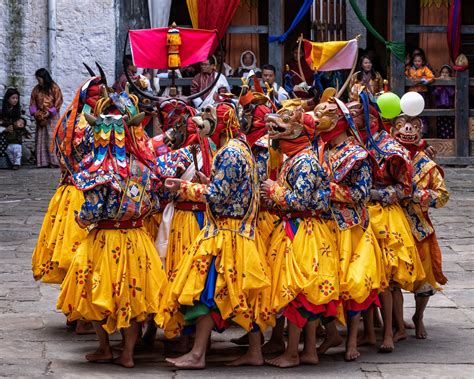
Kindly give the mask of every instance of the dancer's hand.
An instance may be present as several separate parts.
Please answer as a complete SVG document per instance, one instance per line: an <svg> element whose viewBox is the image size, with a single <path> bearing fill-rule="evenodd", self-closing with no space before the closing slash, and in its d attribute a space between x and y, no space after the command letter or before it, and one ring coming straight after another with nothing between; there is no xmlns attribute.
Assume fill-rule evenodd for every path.
<svg viewBox="0 0 474 379"><path fill-rule="evenodd" d="M198 170L195 174L195 177L199 183L204 184L206 185L210 183L210 180L206 175L199 171Z"/></svg>
<svg viewBox="0 0 474 379"><path fill-rule="evenodd" d="M183 181L183 180L175 178L167 178L165 181L164 185L167 190L171 192L178 192Z"/></svg>

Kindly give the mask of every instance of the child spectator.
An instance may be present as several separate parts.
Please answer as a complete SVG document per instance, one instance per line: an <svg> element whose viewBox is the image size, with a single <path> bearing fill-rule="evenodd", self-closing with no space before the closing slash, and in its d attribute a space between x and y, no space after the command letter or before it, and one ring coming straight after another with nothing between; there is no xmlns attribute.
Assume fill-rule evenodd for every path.
<svg viewBox="0 0 474 379"><path fill-rule="evenodd" d="M6 137L5 129L10 125L16 120L22 116L22 112L20 102L20 95L19 91L15 88L8 88L3 97L2 107L0 114L0 168L9 168L10 166L7 157L7 149L8 143Z"/></svg>
<svg viewBox="0 0 474 379"><path fill-rule="evenodd" d="M434 90L435 104L436 108L441 109L445 109L454 108L454 98L455 90L454 86L435 86ZM447 139L451 139L455 138L454 116L437 116L437 138ZM453 70L451 66L446 64L441 67L439 79L453 79Z"/></svg>
<svg viewBox="0 0 474 379"><path fill-rule="evenodd" d="M21 167L22 153L22 147L23 137L28 137L29 134L26 128L26 118L19 118L6 128L4 132L6 139L8 144L6 152L9 160L12 165L12 170L17 170Z"/></svg>
<svg viewBox="0 0 474 379"><path fill-rule="evenodd" d="M434 74L426 64L426 60L423 55L419 54L414 54L412 60L411 66L405 70L406 77L410 79L414 82L413 86L409 87L409 91L413 91L417 92L421 94L425 100L425 103L427 103L428 97L428 84L432 83L434 79ZM423 137L426 137L428 133L427 129L428 125L426 118L422 117L423 125Z"/></svg>

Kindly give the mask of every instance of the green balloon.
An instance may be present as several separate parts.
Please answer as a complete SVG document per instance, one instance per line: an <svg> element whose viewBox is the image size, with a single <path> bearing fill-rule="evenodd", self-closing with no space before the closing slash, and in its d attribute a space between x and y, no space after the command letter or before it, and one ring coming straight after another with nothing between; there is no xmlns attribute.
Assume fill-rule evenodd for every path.
<svg viewBox="0 0 474 379"><path fill-rule="evenodd" d="M400 102L400 98L395 94L391 92L385 92L377 98L377 104L380 110L380 113L383 118L390 119L397 117L401 111Z"/></svg>

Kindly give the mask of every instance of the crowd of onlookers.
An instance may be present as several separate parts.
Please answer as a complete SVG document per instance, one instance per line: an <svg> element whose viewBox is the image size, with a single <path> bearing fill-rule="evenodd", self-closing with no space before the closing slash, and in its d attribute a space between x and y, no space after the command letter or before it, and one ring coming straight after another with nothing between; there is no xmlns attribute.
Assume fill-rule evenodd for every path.
<svg viewBox="0 0 474 379"><path fill-rule="evenodd" d="M124 64L130 77L135 79L143 78L141 88L162 96L183 96L200 93L193 101L195 108L202 108L218 99L221 94L232 94L237 97L241 90L240 86L230 85L227 79L231 77L252 81L254 89L257 82L263 91L271 94L273 101L277 104L288 98L301 95L300 86L303 81L308 85L302 87L304 92L310 87L318 94L328 87L340 88L347 77L347 71L313 72L304 59L303 52L295 46L284 70L285 74L281 84L277 79L277 70L272 64L265 64L259 67L256 55L250 49L241 53L239 66L234 69L225 62L226 50L218 51L207 60L196 65L185 67L174 73L167 71L138 70L134 65L131 56L125 57ZM63 100L61 90L46 69L42 68L34 73L38 82L31 93L29 111L31 118L26 117L20 103L20 94L16 88L8 88L4 94L0 118L0 168L18 169L22 163L31 161L31 153L23 144L24 138L31 136L27 126L35 130L34 156L37 167L58 167L57 159L50 148L54 127L58 120ZM406 55L406 67L405 74L414 84L406 89L418 92L425 98L426 108L454 108L454 86L436 86L436 79L452 79L455 73L450 65L444 64L437 72L430 66L422 49L418 48ZM360 53L358 69L351 77L347 92L347 100L355 100L363 86L374 95L384 90L384 81L382 75L374 68L374 54L370 51ZM436 121L436 131L429 133L429 124L427 119L423 118L423 132L425 137L429 136L446 139L454 138L454 116L437 116ZM178 78L192 78L191 86L177 87L177 93L170 93L170 87L161 85L162 79L169 79L173 74ZM124 91L127 80L124 72L116 81L113 86L116 91ZM217 78L217 68L223 65L222 74L213 88L200 94ZM29 118L35 121L28 125Z"/></svg>

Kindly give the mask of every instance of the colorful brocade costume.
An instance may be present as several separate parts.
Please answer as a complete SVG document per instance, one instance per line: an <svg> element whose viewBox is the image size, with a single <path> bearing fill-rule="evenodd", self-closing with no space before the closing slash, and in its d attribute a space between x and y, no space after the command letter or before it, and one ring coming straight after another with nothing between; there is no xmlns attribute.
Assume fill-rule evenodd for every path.
<svg viewBox="0 0 474 379"><path fill-rule="evenodd" d="M84 193L85 201L78 216L80 221L89 225L90 232L78 249L62 285L57 307L67 316L69 321L80 319L91 321L102 321L104 329L109 333L129 327L132 320L139 322L144 321L148 315L158 311L161 297L167 282L166 275L153 243L142 225L142 220L145 215L157 210L159 203L157 196L159 181L154 175L148 165L147 152L139 150L140 130L136 134L132 126L127 126L121 115L101 115L92 124L95 142L93 151L81 161L80 170L72 176L76 187Z"/></svg>
<svg viewBox="0 0 474 379"><path fill-rule="evenodd" d="M299 327L304 326L308 320L312 320L322 316L335 318L340 294L338 273L339 265L335 237L330 228L330 217L328 213L330 189L327 177L312 148L308 146L287 159L283 164L278 181L270 188L269 196L283 216L280 224L276 226L272 236L268 253L269 261L272 271L272 309L274 313L282 312L293 323Z"/></svg>
<svg viewBox="0 0 474 379"><path fill-rule="evenodd" d="M378 295L387 285L381 251L374 233L369 225L369 216L367 204L372 186L372 161L367 151L357 143L354 137L350 137L343 142L327 150L324 155L325 159L323 165L327 170L331 181L330 186L330 208L337 226L336 231L338 246L340 266L340 287L341 299L345 301L345 310L358 312L367 309L373 303L378 304Z"/></svg>
<svg viewBox="0 0 474 379"><path fill-rule="evenodd" d="M440 288L438 284L445 285L447 280L442 271L442 263L441 250L439 246L433 226L428 213L430 207L437 208L443 207L449 201L449 193L446 188L443 170L422 151L418 151L415 155L412 161L413 167L413 192L411 198L403 201L402 205L410 225L423 266L426 275L425 279L416 282L414 288L415 294L432 294Z"/></svg>
<svg viewBox="0 0 474 379"><path fill-rule="evenodd" d="M413 168L409 158L408 151L385 131L381 131L374 134L374 142L383 153L382 155L371 143L366 147L376 160L379 167L374 176L374 190L377 199L369 205L370 222L382 250L386 277L389 284L395 284L408 291L414 291L415 282L422 280L425 276L409 223L400 205L401 201L410 197L412 192L412 178Z"/></svg>
<svg viewBox="0 0 474 379"><path fill-rule="evenodd" d="M257 249L255 225L258 207L258 181L255 163L250 149L242 140L230 139L228 143L217 152L213 160L210 183L206 185L188 182L182 182L179 194L182 199L207 203L207 222L200 234L184 256L176 273L171 276L161 308L155 319L158 326L164 328L166 337L176 335L187 325L192 325L200 316L211 313L218 329L222 329L229 320L249 331L258 326L262 331L274 322L269 308L262 307L262 290L270 287L270 280L265 269L265 256Z"/></svg>

